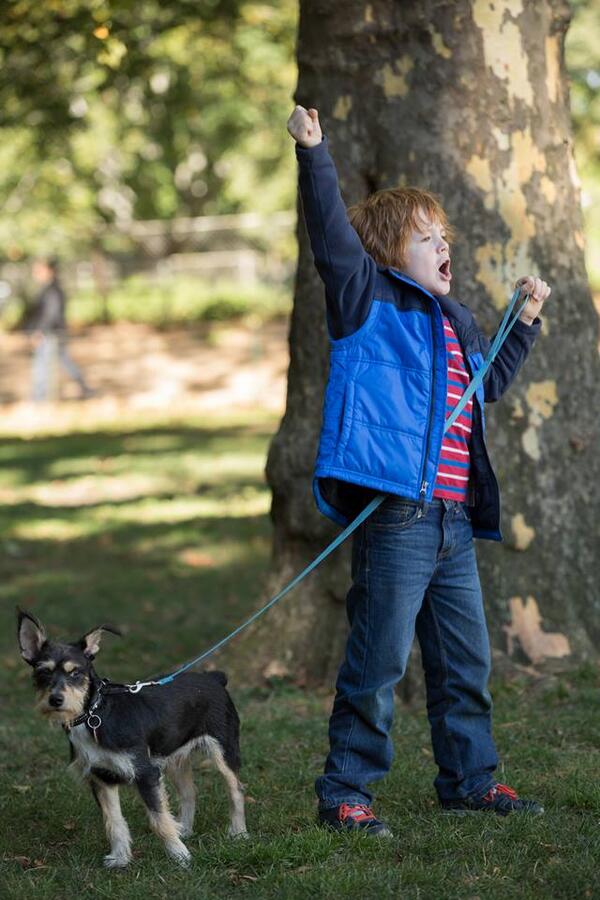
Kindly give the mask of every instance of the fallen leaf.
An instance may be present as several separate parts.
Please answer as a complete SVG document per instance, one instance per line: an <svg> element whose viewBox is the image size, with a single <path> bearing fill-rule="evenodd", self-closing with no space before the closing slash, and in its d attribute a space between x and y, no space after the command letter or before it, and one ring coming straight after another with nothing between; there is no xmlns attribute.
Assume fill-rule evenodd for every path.
<svg viewBox="0 0 600 900"><path fill-rule="evenodd" d="M179 552L178 559L186 565L196 568L202 568L214 566L214 561L212 557L201 551L190 548Z"/></svg>

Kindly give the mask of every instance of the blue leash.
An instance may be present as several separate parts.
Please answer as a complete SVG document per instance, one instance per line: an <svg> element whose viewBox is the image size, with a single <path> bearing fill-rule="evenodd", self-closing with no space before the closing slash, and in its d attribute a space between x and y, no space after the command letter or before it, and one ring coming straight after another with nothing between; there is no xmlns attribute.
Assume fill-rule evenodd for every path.
<svg viewBox="0 0 600 900"><path fill-rule="evenodd" d="M186 663L173 672L159 679L126 685L131 693L136 693L147 686L168 684L180 675L216 652L266 612L293 589L356 530L386 498L386 494L378 494L357 516L307 567L295 577L260 609L253 614L229 634L207 650L192 660ZM445 422L444 433L449 429L483 381L485 375L509 333L525 307L529 299L529 295L525 296L523 303L511 318L512 313L520 294L518 287L512 297L497 333L482 366L476 373L456 406Z"/></svg>

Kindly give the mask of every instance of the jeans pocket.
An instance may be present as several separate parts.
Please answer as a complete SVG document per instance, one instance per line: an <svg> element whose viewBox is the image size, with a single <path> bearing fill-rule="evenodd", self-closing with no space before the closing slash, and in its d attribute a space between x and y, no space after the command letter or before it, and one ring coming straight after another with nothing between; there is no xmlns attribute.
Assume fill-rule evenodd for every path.
<svg viewBox="0 0 600 900"><path fill-rule="evenodd" d="M465 503L460 503L459 508L460 514L462 518L471 523L471 508Z"/></svg>
<svg viewBox="0 0 600 900"><path fill-rule="evenodd" d="M400 530L408 527L424 515L425 510L422 510L416 502L395 497L390 497L383 502L375 511L371 516L369 521L372 526L379 529L391 529Z"/></svg>

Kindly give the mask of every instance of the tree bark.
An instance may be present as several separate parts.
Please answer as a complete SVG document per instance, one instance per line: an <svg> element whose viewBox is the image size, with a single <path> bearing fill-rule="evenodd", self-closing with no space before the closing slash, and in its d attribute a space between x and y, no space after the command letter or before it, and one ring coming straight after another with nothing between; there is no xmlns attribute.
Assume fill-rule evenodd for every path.
<svg viewBox="0 0 600 900"><path fill-rule="evenodd" d="M298 42L299 81L295 102L316 107L338 168L343 196L348 206L377 189L403 184L418 185L439 194L458 234L453 250L453 295L472 308L485 331L493 333L518 275L541 274L553 287L544 311L544 328L531 357L507 396L494 408L488 407L488 442L502 489L504 544L477 543L493 647L521 661L538 666L554 660L570 663L597 652L600 641L600 600L597 585L598 530L594 507L598 497L597 391L598 379L597 324L584 267L582 221L573 155L563 47L570 8L561 0L430 0L424 3L346 2L342 10L336 0L302 0ZM337 529L317 513L310 490L328 363L323 288L316 273L299 208L299 262L290 336L291 359L286 413L270 448L266 475L273 492L272 516L275 528L271 585L274 589L288 581L333 537ZM349 585L349 549L347 545L262 620L239 649L248 677L284 673L304 682L331 679L340 661L346 631L343 601Z"/></svg>

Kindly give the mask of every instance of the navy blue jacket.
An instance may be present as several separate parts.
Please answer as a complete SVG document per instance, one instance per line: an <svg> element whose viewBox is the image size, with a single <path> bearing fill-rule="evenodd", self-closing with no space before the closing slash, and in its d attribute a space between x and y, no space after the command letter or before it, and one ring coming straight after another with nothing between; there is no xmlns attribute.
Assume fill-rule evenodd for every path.
<svg viewBox="0 0 600 900"><path fill-rule="evenodd" d="M447 409L447 360L442 314L447 316L455 330L471 374L481 366L490 344L467 307L448 297L436 297L397 269L378 265L366 251L350 223L339 190L336 172L325 139L315 148L296 147L301 195L306 223L316 266L325 285L331 350L329 378L325 395L322 428L313 487L319 510L341 524L349 522L375 493L386 492L423 503L432 499ZM519 370L542 325L538 319L530 327L518 320L487 374L473 404L473 427L470 446L471 464L470 501L474 536L501 540L499 489L485 444L484 402L496 401L503 394Z"/></svg>

